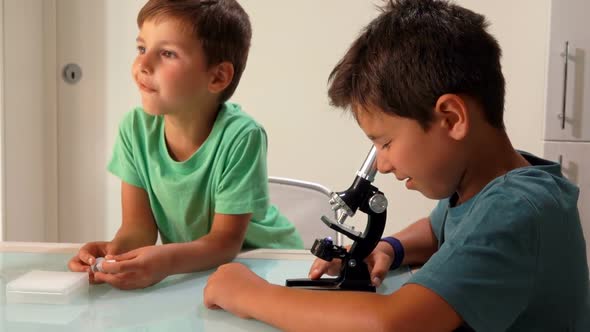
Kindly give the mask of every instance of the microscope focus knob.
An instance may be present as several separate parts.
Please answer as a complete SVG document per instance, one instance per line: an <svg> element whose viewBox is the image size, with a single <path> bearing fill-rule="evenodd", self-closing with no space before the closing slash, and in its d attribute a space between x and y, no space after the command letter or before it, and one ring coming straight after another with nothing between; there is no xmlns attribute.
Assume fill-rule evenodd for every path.
<svg viewBox="0 0 590 332"><path fill-rule="evenodd" d="M368 202L369 206L373 212L377 213L381 213L385 211L388 205L388 202L386 198L383 194L379 193L375 194L370 198Z"/></svg>

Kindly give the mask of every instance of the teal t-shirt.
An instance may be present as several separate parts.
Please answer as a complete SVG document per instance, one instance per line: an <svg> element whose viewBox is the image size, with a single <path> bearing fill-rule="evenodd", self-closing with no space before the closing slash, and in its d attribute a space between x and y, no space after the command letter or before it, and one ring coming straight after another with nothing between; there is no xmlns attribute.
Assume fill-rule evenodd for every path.
<svg viewBox="0 0 590 332"><path fill-rule="evenodd" d="M266 158L267 140L265 130L235 104L225 102L220 109L210 134L200 148L187 160L178 162L170 157L165 141L163 116L151 116L138 107L126 115L120 124L118 135L108 170L125 182L144 189L148 194L152 211L163 243L173 243L193 241L209 233L215 214L252 214L243 245L246 248L303 248L302 241L293 224L284 217L269 201Z"/></svg>
<svg viewBox="0 0 590 332"><path fill-rule="evenodd" d="M439 249L428 261L408 282L419 284L435 292L454 308L466 323L466 327L479 331L590 331L586 316L590 315L589 298L589 279L584 240L577 207L579 189L563 177L559 165L525 153L521 153L533 166L516 169L493 180L474 197L460 205L452 207L456 196L440 201L430 215L431 225L439 243Z"/></svg>

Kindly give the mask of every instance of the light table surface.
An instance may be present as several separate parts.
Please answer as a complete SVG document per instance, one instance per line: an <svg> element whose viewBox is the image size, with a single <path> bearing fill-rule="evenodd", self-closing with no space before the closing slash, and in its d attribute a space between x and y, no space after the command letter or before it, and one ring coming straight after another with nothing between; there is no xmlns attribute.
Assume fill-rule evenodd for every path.
<svg viewBox="0 0 590 332"><path fill-rule="evenodd" d="M31 270L67 271L67 262L78 249L80 244L32 243L0 242L0 286L1 292L0 331L177 331L277 331L274 328L258 321L241 319L221 310L208 310L203 304L203 289L209 276L213 270L196 273L171 276L154 286L139 290L121 291L106 284L90 286L89 294L75 302L67 305L44 304L20 304L6 303L5 287L8 282ZM248 266L257 274L272 283L283 285L288 278L306 278L312 261L315 257L306 250L279 250L259 249L240 254L236 260ZM408 268L401 268L394 272L390 272L382 285L377 289L379 293L387 294L399 288L412 275ZM253 298L252 305L257 305Z"/></svg>

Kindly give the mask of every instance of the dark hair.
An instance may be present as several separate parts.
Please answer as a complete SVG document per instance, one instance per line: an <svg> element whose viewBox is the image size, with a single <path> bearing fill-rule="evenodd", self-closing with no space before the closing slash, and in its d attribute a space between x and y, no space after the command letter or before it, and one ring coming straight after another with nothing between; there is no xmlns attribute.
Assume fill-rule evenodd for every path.
<svg viewBox="0 0 590 332"><path fill-rule="evenodd" d="M381 9L382 13L367 26L333 70L329 78L329 97L333 106L347 108L361 107L365 109L375 107L386 113L417 120L424 129L428 129L433 117L433 110L439 97L445 93L466 94L477 100L482 106L487 122L499 129L504 129L503 119L505 83L500 64L501 50L496 39L486 31L488 24L484 16L445 1L429 0L391 0Z"/></svg>
<svg viewBox="0 0 590 332"><path fill-rule="evenodd" d="M220 103L228 100L233 94L239 82L246 65L252 35L249 17L240 5L234 0L149 0L140 11L137 18L137 23L140 28L146 20L169 18L177 18L188 27L202 44L208 67L225 61L232 62L234 69L234 75L232 81L220 96Z"/></svg>

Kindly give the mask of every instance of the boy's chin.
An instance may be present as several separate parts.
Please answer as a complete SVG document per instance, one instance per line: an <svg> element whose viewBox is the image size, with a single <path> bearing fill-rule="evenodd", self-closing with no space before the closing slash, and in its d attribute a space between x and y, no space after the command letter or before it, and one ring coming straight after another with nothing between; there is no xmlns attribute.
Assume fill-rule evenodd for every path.
<svg viewBox="0 0 590 332"><path fill-rule="evenodd" d="M164 113L163 111L157 108L151 107L143 105L142 110L143 108L144 113L154 116L163 115Z"/></svg>
<svg viewBox="0 0 590 332"><path fill-rule="evenodd" d="M443 193L431 191L427 189L426 190L422 188L418 189L419 188L413 188L409 190L415 190L419 192L424 196L429 199L436 200L440 200L445 199L451 196L452 194Z"/></svg>

